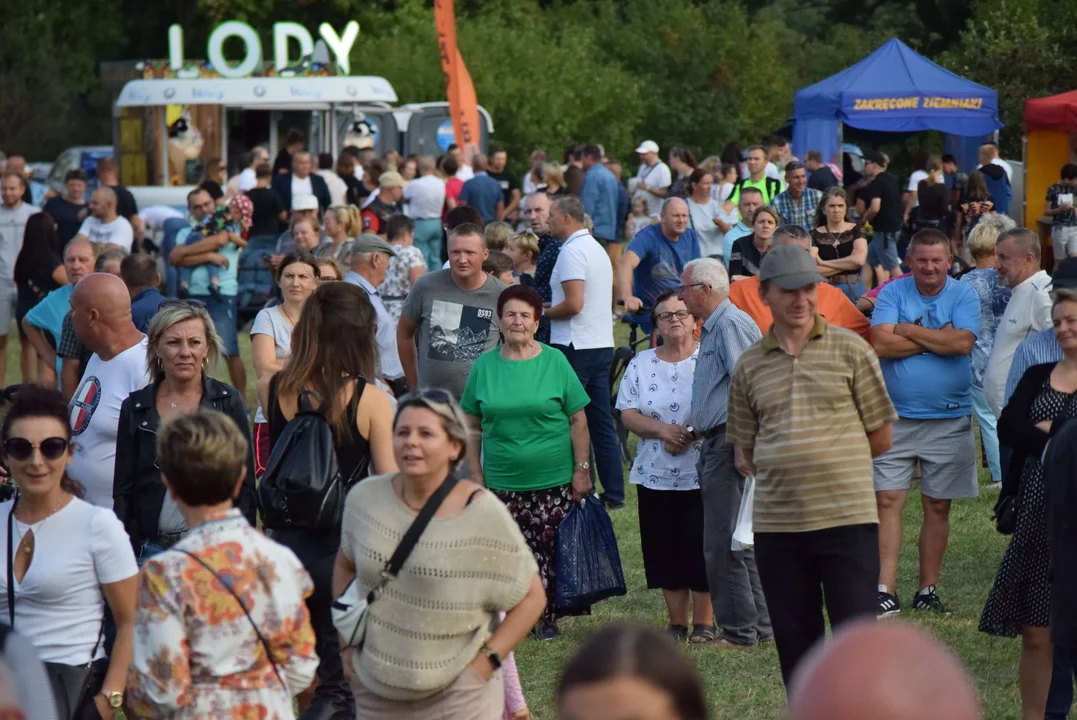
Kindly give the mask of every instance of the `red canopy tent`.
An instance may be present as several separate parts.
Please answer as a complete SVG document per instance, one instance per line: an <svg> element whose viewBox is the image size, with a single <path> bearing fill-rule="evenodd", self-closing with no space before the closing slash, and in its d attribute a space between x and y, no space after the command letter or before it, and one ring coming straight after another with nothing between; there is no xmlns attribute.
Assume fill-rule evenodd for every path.
<svg viewBox="0 0 1077 720"><path fill-rule="evenodd" d="M1027 132L1038 130L1077 131L1077 90L1054 96L1028 100L1025 105L1025 112L1024 125Z"/></svg>
<svg viewBox="0 0 1077 720"><path fill-rule="evenodd" d="M1060 95L1026 101L1024 117L1025 139L1025 186L1026 198L1024 219L1027 227L1036 228L1042 212L1044 200L1048 187L1059 180L1061 167L1066 163L1077 161L1077 89Z"/></svg>

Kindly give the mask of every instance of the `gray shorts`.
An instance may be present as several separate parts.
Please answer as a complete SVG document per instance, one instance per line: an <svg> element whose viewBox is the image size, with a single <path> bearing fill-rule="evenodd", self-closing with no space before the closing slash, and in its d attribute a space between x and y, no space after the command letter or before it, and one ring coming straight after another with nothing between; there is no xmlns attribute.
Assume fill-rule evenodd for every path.
<svg viewBox="0 0 1077 720"><path fill-rule="evenodd" d="M888 271L901 267L901 261L898 255L898 241L900 237L900 233L875 232L869 243L867 264L874 268L880 267Z"/></svg>
<svg viewBox="0 0 1077 720"><path fill-rule="evenodd" d="M922 494L935 499L957 499L972 498L978 496L978 487L976 463L977 453L970 416L951 419L917 419L899 418L893 425L893 447L874 459L874 486L876 491L909 489L916 464L918 460L923 474L920 482Z"/></svg>
<svg viewBox="0 0 1077 720"><path fill-rule="evenodd" d="M1051 236L1053 245L1054 255L1056 262L1070 255L1077 255L1077 226L1066 226L1056 225L1051 228Z"/></svg>
<svg viewBox="0 0 1077 720"><path fill-rule="evenodd" d="M17 293L16 286L13 281L0 280L0 336L7 336L12 326L12 322L15 318L15 314L17 298Z"/></svg>

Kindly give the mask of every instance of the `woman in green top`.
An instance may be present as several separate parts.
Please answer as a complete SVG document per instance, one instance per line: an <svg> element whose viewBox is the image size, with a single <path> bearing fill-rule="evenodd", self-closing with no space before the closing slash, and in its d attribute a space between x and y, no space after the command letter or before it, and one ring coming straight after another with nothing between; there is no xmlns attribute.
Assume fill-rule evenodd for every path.
<svg viewBox="0 0 1077 720"><path fill-rule="evenodd" d="M573 501L586 497L592 488L588 462L590 441L584 411L589 399L565 355L534 339L542 309L542 299L533 287L514 285L502 292L496 306L504 344L478 358L471 369L460 405L471 418L473 427L481 430L481 437L469 445L470 478L483 483L508 507L536 558L547 595L547 604L534 634L542 640L558 637L555 608L557 528Z"/></svg>

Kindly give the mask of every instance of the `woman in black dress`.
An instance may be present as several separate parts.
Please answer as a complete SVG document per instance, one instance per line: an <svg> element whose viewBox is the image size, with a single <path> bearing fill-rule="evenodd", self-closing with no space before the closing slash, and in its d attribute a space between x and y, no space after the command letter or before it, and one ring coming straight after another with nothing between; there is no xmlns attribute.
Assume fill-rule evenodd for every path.
<svg viewBox="0 0 1077 720"><path fill-rule="evenodd" d="M1059 289L1054 292L1053 318L1056 338L1065 354L1060 362L1032 366L1025 373L1001 415L998 426L999 441L1015 451L1003 484L1002 497L1016 497L1016 520L1015 529L987 600L979 625L981 631L999 637L1023 636L1019 669L1019 684L1024 720L1043 718L1051 679L1053 654L1049 631L1050 599L1051 590L1045 492L1041 456L1054 424L1077 415L1077 292Z"/></svg>
<svg viewBox="0 0 1077 720"><path fill-rule="evenodd" d="M820 200L815 220L816 227L811 232L812 244L817 250L816 260L821 274L833 285L843 291L854 304L864 291L860 273L867 259L868 243L861 225L848 221L849 197L843 188L836 186L827 189Z"/></svg>
<svg viewBox="0 0 1077 720"><path fill-rule="evenodd" d="M54 254L57 241L57 226L52 217L45 213L36 213L27 220L21 249L17 257L13 272L17 292L15 317L22 348L21 367L23 380L28 381L33 379L36 364L33 359L32 348L22 329L22 318L53 290L68 284L68 278L62 260Z"/></svg>

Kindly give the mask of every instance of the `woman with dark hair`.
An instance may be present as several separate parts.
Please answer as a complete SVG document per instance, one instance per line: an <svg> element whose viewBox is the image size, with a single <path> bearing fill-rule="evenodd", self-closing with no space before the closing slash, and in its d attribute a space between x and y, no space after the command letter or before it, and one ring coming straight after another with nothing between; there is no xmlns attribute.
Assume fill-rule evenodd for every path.
<svg viewBox="0 0 1077 720"><path fill-rule="evenodd" d="M557 528L574 501L586 497L592 488L589 472L589 437L584 409L590 400L564 354L534 339L543 305L539 293L531 287L516 284L503 291L498 298L497 313L504 344L480 356L473 365L460 404L480 434L471 444L470 477L490 488L508 508L536 558L547 595L547 604L535 633L540 640L558 637L555 605Z"/></svg>
<svg viewBox="0 0 1077 720"><path fill-rule="evenodd" d="M17 293L15 317L22 348L22 376L24 381L33 380L35 367L33 347L27 338L22 327L22 318L52 291L68 283L68 276L61 259L55 255L57 227L51 216L45 213L36 213L28 218L21 247L14 266L14 278Z"/></svg>
<svg viewBox="0 0 1077 720"><path fill-rule="evenodd" d="M720 155L720 158L723 165L730 165L736 168L737 176L734 180L735 183L740 179L748 176L747 169L743 154L743 148L736 142L730 142L725 145Z"/></svg>
<svg viewBox="0 0 1077 720"><path fill-rule="evenodd" d="M53 666L50 671L59 718L109 717L122 705L131 656L138 569L130 542L114 512L82 501L82 488L65 474L73 456L68 404L58 391L27 384L19 392L0 429L0 453L19 492L17 499L0 504L0 516L8 523L0 541L8 572L0 574L0 618L33 643L42 661ZM110 660L106 656L103 639L107 605L118 629ZM64 680L71 681L75 675L83 690L65 687ZM82 672L89 662L89 677L82 683Z"/></svg>
<svg viewBox="0 0 1077 720"><path fill-rule="evenodd" d="M157 434L162 422L173 416L202 408L209 408L229 415L251 446L247 409L240 391L211 377L207 370L220 355L221 342L208 311L197 301L170 300L163 303L149 326L146 360L152 383L130 394L121 404L113 489L114 511L125 527L138 558L142 561L175 544L187 533L189 527L162 483L157 448ZM248 452L247 476L238 499L238 506L253 524L257 516L254 492L254 452Z"/></svg>
<svg viewBox="0 0 1077 720"><path fill-rule="evenodd" d="M674 197L687 198L689 193L688 187L689 179L693 172L700 167L693 153L685 147L674 147L669 150L670 166L676 175L667 193L667 197Z"/></svg>
<svg viewBox="0 0 1077 720"><path fill-rule="evenodd" d="M280 372L267 374L258 381L258 395L268 421L271 450L289 422L299 413L299 395L306 391L314 394L314 402L331 426L341 476L357 484L371 473L386 473L397 469L392 446L392 399L374 385L377 376L376 314L366 293L357 286L347 282L324 283L308 298L292 333L292 356ZM340 527L328 530L284 529L273 531L273 539L295 551L314 582L314 594L306 600L317 639L319 685L303 717L354 718L353 700L344 677L337 634L330 617L332 568L341 540Z"/></svg>
<svg viewBox="0 0 1077 720"><path fill-rule="evenodd" d="M355 158L349 153L342 151L339 155L335 167L335 172L344 182L347 189L345 195L346 199L352 191L362 185L355 172L356 164Z"/></svg>
<svg viewBox="0 0 1077 720"><path fill-rule="evenodd" d="M970 231L983 215L994 210L994 204L991 199L984 175L978 170L974 170L969 174L966 186L964 200L957 208L952 243L955 257L960 255Z"/></svg>
<svg viewBox="0 0 1077 720"><path fill-rule="evenodd" d="M294 553L266 537L232 504L249 477L249 440L233 419L213 410L199 409L192 413L175 415L162 425L156 439L162 482L191 532L170 550L155 557L143 567L138 595L137 630L130 673L130 706L136 717L203 718L216 717L293 718L293 697L310 685L316 670L315 640L305 603L313 584Z"/></svg>
<svg viewBox="0 0 1077 720"><path fill-rule="evenodd" d="M556 693L557 717L561 720L613 720L630 717L640 720L707 720L710 716L700 677L694 666L671 641L652 629L630 624L614 624L606 627L593 634L563 669Z"/></svg>
<svg viewBox="0 0 1077 720"><path fill-rule="evenodd" d="M308 251L300 251L285 256L276 272L276 282L281 292L282 300L280 304L260 310L253 321L250 332L252 357L257 380L276 373L283 369L291 353L292 334L307 301L319 285L320 273L319 261ZM259 477L263 471L269 456L270 446L268 422L259 404L254 417L255 472Z"/></svg>
<svg viewBox="0 0 1077 720"><path fill-rule="evenodd" d="M780 214L771 206L765 205L758 208L751 219L753 234L740 238L734 243L729 260L729 273L731 282L757 275L764 255L769 251L774 231L783 223Z"/></svg>
<svg viewBox="0 0 1077 720"><path fill-rule="evenodd" d="M849 221L848 214L850 207L847 193L838 185L825 190L819 202L814 223L816 227L810 232L820 274L832 285L842 290L854 304L863 292L861 270L867 259L867 240L860 225Z"/></svg>
<svg viewBox="0 0 1077 720"><path fill-rule="evenodd" d="M348 204L361 208L365 205L370 195L378 189L380 176L385 172L385 165L381 160L374 158L363 166L363 175L359 184L349 187L346 199Z"/></svg>

